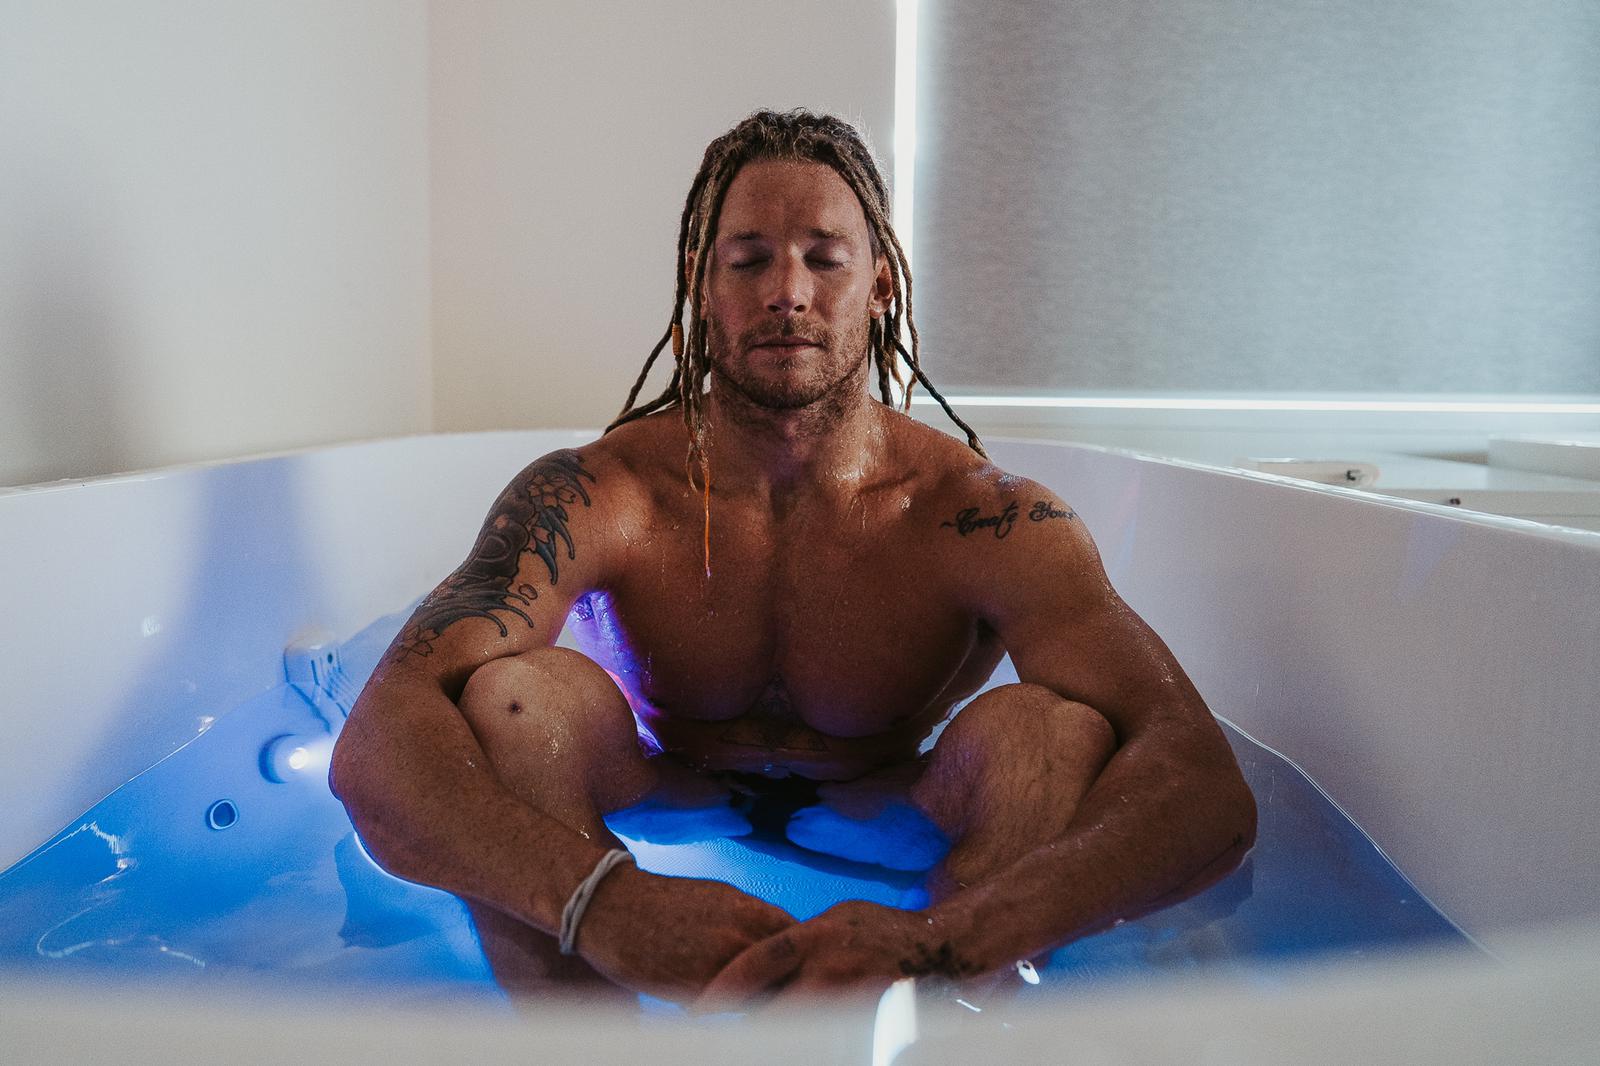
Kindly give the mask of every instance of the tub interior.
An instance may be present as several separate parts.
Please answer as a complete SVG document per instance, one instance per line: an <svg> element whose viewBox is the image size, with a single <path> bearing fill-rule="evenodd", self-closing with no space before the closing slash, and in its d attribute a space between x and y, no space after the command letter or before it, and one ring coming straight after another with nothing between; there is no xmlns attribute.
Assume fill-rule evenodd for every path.
<svg viewBox="0 0 1600 1066"><path fill-rule="evenodd" d="M372 862L326 782L327 757L345 710L410 610L379 618L319 660L338 667L314 686L285 682L217 719L205 732L71 822L40 849L0 877L0 966L19 976L152 980L179 989L260 985L381 999L387 1003L501 1002L463 903L445 893L394 878ZM1292 763L1224 725L1260 807L1259 844L1238 871L1190 900L1051 952L1025 980L1019 970L986 996L1050 997L1108 981L1146 981L1180 972L1226 970L1269 981L1277 963L1308 958L1350 958L1405 945L1466 944L1466 939ZM797 847L776 830L726 838L726 807L672 820L680 843L647 842L621 818L610 821L643 868L660 874L724 880L804 920L851 898L904 908L922 905L920 862L853 862ZM856 833L870 853L876 827L833 818L834 845ZM641 996L645 1010L670 1013L676 1009ZM1005 661L989 685L1016 679Z"/></svg>
<svg viewBox="0 0 1600 1066"><path fill-rule="evenodd" d="M95 959L137 957L172 980L276 979L256 961L271 958L298 981L341 985L363 965L420 996L489 995L477 946L454 899L376 874L317 774L274 783L261 773L261 748L280 734L328 738L328 716L285 680L284 651L314 628L334 633L352 677L376 658L399 609L459 562L501 486L531 458L593 438L587 431L543 431L406 438L0 494L0 584L22 608L0 613L10 701L0 732L0 778L9 817L0 822L1 905L39 908L5 913L6 956L32 967L95 967ZM989 450L1001 466L1049 485L1085 519L1119 592L1164 638L1230 732L1263 811L1261 840L1248 868L1189 903L1055 952L1046 973L1136 977L1207 965L1254 967L1277 954L1367 953L1394 917L1392 943L1466 934L1490 950L1531 923L1584 918L1600 905L1600 611L1600 537L1104 449L1036 441L994 441ZM694 870L795 861L836 892L901 896L910 886L895 872L823 863L778 841L705 842ZM1280 880L1262 867L1275 839L1336 844L1348 833L1354 852L1313 876ZM1318 894L1367 863L1390 902L1346 909ZM1333 810L1291 764L1245 742L1242 732L1294 760L1349 818L1300 821L1293 795L1306 792L1311 812ZM211 828L220 800L233 804L228 828ZM641 862L667 864L641 843Z"/></svg>

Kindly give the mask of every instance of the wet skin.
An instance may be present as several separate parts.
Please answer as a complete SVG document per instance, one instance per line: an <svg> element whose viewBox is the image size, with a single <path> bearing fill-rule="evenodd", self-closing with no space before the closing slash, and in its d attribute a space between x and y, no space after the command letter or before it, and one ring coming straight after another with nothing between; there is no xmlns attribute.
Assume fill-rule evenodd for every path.
<svg viewBox="0 0 1600 1066"><path fill-rule="evenodd" d="M751 163L730 186L706 271L713 367L707 415L711 472L709 573L703 540L706 499L685 481L686 430L676 410L636 420L585 447L537 459L506 487L467 561L426 599L373 675L336 748L332 780L374 857L394 872L466 896L493 957L520 957L531 982L592 977L683 999L882 984L905 973L979 974L1197 890L1233 868L1254 839L1254 807L1225 740L1169 651L1109 587L1084 523L1051 489L1001 471L958 442L871 399L865 347L869 322L889 306L888 263L872 254L861 205L836 173L815 163ZM579 944L586 967L553 957L548 940L568 896L613 841L598 817L660 789L664 776L633 745L634 716L679 766L845 781L904 772L928 732L1010 652L1023 683L982 695L942 735L927 769L910 774L912 799L957 842L936 876L935 906L918 913L848 903L802 925L731 888L617 869L596 892ZM570 611L585 660L548 653Z"/></svg>

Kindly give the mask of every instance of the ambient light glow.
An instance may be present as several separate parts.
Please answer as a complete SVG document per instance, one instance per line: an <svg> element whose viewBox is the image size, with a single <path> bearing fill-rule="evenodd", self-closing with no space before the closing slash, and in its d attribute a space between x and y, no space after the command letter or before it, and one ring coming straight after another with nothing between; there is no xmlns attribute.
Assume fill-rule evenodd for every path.
<svg viewBox="0 0 1600 1066"><path fill-rule="evenodd" d="M261 753L260 764L263 775L273 782L286 783L304 772L319 767L325 769L331 755L332 738L311 738L293 735L280 735L267 743Z"/></svg>

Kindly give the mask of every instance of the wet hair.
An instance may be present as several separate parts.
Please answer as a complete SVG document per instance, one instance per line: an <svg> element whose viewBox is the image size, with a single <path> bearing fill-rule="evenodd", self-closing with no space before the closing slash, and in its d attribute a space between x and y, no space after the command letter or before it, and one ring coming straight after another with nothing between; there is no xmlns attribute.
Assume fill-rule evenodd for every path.
<svg viewBox="0 0 1600 1066"><path fill-rule="evenodd" d="M796 109L788 112L758 111L709 144L686 199L679 228L675 299L670 325L648 356L621 412L605 431L675 405L681 408L690 439L686 465L690 485L695 488L695 466L709 495L709 474L702 404L710 361L706 323L700 314L712 246L725 196L739 170L751 162L767 160L815 162L832 167L855 193L866 217L873 260L886 251L893 285L888 313L870 322L868 351L876 369L881 402L893 406L890 381L903 388L902 410L910 411L912 387L919 381L966 435L968 445L981 456L986 454L976 434L951 408L920 367L919 337L911 314L911 278L908 261L890 223L889 194L870 150L854 127L837 118ZM670 343L675 358L672 378L661 394L641 406L634 405L656 359ZM909 385L902 379L895 354L905 357L914 379ZM902 320L911 340L909 352L901 340ZM696 310L686 328L684 321L685 306Z"/></svg>

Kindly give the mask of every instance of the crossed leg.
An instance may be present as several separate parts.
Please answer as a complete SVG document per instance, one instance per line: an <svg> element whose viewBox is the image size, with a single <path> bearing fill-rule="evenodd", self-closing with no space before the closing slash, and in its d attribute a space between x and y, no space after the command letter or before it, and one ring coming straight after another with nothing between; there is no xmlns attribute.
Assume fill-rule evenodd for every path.
<svg viewBox="0 0 1600 1066"><path fill-rule="evenodd" d="M548 647L483 665L469 677L458 706L500 779L517 797L587 838L614 847L623 846L605 826L601 815L637 803L658 786L659 774L638 748L635 720L620 690L602 668L580 652ZM632 996L595 973L579 956L562 956L553 937L491 907L469 901L469 908L496 981L510 994L557 989L580 991L590 998L600 995Z"/></svg>
<svg viewBox="0 0 1600 1066"><path fill-rule="evenodd" d="M850 817L864 818L860 796L889 789L907 797L954 845L929 875L928 892L934 901L995 874L1023 854L1061 835L1116 746L1114 732L1099 713L1035 685L1019 683L991 690L971 702L944 731L914 783L904 769L876 781L823 787L823 798ZM567 649L547 648L488 663L471 675L458 705L500 779L518 797L587 838L621 848L602 816L650 800L678 808L717 804L726 791L643 756L632 711L611 677L588 657ZM632 996L595 973L580 957L560 955L554 938L489 906L468 903L495 980L511 994L560 987L590 995Z"/></svg>
<svg viewBox="0 0 1600 1066"><path fill-rule="evenodd" d="M933 902L994 875L1027 852L1059 837L1068 829L1080 803L1115 750L1115 734L1108 722L1090 707L1064 699L1042 686L1020 683L994 688L970 702L948 725L925 762L907 767L893 767L853 782L823 785L819 793L828 810L802 811L791 825L791 840L804 847L852 859L827 838L849 838L852 829L840 822L875 822L872 832L901 835L901 840L858 840L855 846L883 855L908 846L903 835L916 827L893 815L895 807L908 799L950 842L949 850L928 875L927 890ZM928 849L913 839L909 854Z"/></svg>

